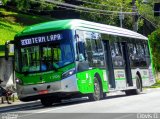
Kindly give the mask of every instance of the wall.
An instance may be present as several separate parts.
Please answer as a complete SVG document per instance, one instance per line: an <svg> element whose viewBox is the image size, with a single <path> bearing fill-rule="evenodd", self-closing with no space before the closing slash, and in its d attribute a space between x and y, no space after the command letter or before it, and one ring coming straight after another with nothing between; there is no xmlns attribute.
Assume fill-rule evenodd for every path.
<svg viewBox="0 0 160 119"><path fill-rule="evenodd" d="M4 57L1 57L0 60L0 79L4 82L0 85L7 87L11 87L14 86L13 75L14 77L13 72L13 65L12 61L13 63L11 56L7 62Z"/></svg>

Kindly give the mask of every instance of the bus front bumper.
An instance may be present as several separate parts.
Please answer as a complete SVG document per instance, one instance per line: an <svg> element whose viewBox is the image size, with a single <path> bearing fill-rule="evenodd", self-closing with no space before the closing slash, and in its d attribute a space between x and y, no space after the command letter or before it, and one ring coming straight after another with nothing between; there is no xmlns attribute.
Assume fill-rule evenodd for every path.
<svg viewBox="0 0 160 119"><path fill-rule="evenodd" d="M26 86L17 85L17 92L19 99L23 101L23 100L27 99L25 100L31 100L35 99L33 100L39 99L44 96L52 96L56 95L57 97L57 94L61 94L63 95L65 93L77 92L78 90L76 75L73 75L69 77L61 80L59 81L47 83L32 85L24 85Z"/></svg>

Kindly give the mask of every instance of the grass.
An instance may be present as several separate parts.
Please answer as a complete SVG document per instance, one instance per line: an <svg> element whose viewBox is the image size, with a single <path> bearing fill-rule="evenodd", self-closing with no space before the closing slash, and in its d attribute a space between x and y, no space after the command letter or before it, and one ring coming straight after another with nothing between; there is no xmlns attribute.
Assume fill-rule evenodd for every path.
<svg viewBox="0 0 160 119"><path fill-rule="evenodd" d="M4 52L0 52L0 57L3 56L4 56Z"/></svg>
<svg viewBox="0 0 160 119"><path fill-rule="evenodd" d="M154 84L151 86L144 87L146 88L144 89L151 88L160 88L160 79L157 79L155 84Z"/></svg>
<svg viewBox="0 0 160 119"><path fill-rule="evenodd" d="M24 27L35 24L39 23L53 20L53 18L40 16L31 15L19 13L11 11L9 11L3 8L0 8L0 45L4 45L7 40L13 40L15 35L16 34L24 29Z"/></svg>
<svg viewBox="0 0 160 119"><path fill-rule="evenodd" d="M5 43L5 41L9 40L13 40L16 33L20 32L24 27L18 24L14 23L10 23L4 19L0 19L0 45L6 44Z"/></svg>
<svg viewBox="0 0 160 119"><path fill-rule="evenodd" d="M149 87L151 88L160 88L160 80L156 80L156 83L153 85Z"/></svg>

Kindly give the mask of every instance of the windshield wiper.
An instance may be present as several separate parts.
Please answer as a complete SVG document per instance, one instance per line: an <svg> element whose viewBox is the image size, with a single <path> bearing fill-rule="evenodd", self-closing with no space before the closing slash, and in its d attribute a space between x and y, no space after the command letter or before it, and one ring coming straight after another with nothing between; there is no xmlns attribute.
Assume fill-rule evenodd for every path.
<svg viewBox="0 0 160 119"><path fill-rule="evenodd" d="M59 66L55 63L53 63L53 70L58 71Z"/></svg>

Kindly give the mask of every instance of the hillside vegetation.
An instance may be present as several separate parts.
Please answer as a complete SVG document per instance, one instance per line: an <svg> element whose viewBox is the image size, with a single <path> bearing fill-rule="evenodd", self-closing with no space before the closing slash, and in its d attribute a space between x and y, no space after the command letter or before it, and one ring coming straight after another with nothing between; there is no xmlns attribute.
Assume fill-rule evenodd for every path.
<svg viewBox="0 0 160 119"><path fill-rule="evenodd" d="M153 64L154 70L160 72L160 52L159 54L160 50L160 41L159 43L160 39L160 29L158 29L152 33L149 37L151 50Z"/></svg>
<svg viewBox="0 0 160 119"><path fill-rule="evenodd" d="M44 22L53 20L52 18L40 16L33 15L29 15L16 12L14 12L9 10L3 9L5 8L0 8L0 45L4 45L4 43L8 40L13 40L16 33L17 33L23 30L24 27L34 24Z"/></svg>

